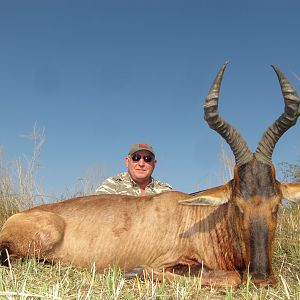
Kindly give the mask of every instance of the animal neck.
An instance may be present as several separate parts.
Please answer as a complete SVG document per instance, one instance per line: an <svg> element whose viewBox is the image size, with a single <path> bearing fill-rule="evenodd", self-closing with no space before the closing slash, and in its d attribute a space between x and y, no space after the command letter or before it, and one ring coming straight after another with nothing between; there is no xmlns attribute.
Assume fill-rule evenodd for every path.
<svg viewBox="0 0 300 300"><path fill-rule="evenodd" d="M193 210L186 208L187 221L185 222L184 230L180 237L185 238L193 237L193 249L196 248L198 253L200 253L199 257L208 268L213 269L225 269L227 270L242 269L244 265L242 257L242 252L240 247L239 240L236 234L237 230L236 225L232 220L228 211L228 204L224 204L220 206L195 206ZM199 220L194 222L192 226L190 220ZM211 248L212 244L214 248L207 252L207 249ZM199 239L197 236L199 233Z"/></svg>
<svg viewBox="0 0 300 300"><path fill-rule="evenodd" d="M244 268L244 261L240 244L239 239L237 233L237 225L231 213L231 204L227 203L219 207L219 211L217 211L220 215L216 223L214 228L211 233L212 238L215 239L214 244L218 246L219 255L216 256L218 260L218 264L221 269L225 268L228 270L233 270L237 269L240 270Z"/></svg>
<svg viewBox="0 0 300 300"><path fill-rule="evenodd" d="M238 229L238 225L236 217L235 209L232 203L227 203L226 206L227 206L226 227L227 227L226 232L228 233L229 239L229 243L231 248L235 269L241 270L245 268L245 260L241 246L240 240L241 240L240 232Z"/></svg>

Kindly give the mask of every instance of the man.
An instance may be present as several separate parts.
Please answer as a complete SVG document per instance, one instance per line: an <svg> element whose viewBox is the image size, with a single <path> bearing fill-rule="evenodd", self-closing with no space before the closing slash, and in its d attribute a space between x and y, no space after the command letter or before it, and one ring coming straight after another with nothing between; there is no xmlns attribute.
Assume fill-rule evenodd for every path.
<svg viewBox="0 0 300 300"><path fill-rule="evenodd" d="M128 169L128 172L124 172L105 180L96 190L96 194L117 194L137 196L141 196L155 194L172 190L172 188L169 184L163 183L153 178L152 175L157 162L155 158L155 151L149 144L133 144L125 158L125 163Z"/></svg>

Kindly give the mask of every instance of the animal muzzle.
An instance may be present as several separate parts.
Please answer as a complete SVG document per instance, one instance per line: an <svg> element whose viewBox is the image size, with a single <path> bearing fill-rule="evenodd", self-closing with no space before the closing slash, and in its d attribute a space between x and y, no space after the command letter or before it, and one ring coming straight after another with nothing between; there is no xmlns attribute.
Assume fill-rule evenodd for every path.
<svg viewBox="0 0 300 300"><path fill-rule="evenodd" d="M264 219L256 219L251 222L250 229L250 241L249 245L250 259L248 265L248 272L245 272L245 275L249 274L251 276L251 280L255 285L260 286L274 285L276 281L272 269L272 259L271 255L272 243L272 233L270 236L270 231L267 224Z"/></svg>

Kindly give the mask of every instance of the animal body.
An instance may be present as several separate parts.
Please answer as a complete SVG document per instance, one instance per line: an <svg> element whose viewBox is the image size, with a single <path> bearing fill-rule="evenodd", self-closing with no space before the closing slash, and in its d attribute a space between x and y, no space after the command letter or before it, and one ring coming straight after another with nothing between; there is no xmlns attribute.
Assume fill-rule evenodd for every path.
<svg viewBox="0 0 300 300"><path fill-rule="evenodd" d="M204 105L205 118L211 128L218 132L230 146L235 158L234 177L226 184L191 195L173 191L151 196L138 197L115 195L97 195L75 198L58 203L42 205L12 216L5 223L0 234L0 247L2 263L7 264L9 259L34 257L52 262L60 261L78 266L88 267L95 263L96 270L100 272L112 265L119 265L128 277L137 275L152 276L159 280L174 280L185 274L202 274L202 284L220 286L229 285L238 286L249 272L254 283L261 286L275 284L275 277L272 270L273 243L277 222L277 213L281 199L286 199L296 202L300 200L300 184L280 183L275 176L275 169L272 163L272 153L277 142L282 134L296 123L299 113L300 101L295 91L279 69L273 67L278 76L285 103L285 112L267 129L258 145L256 151L252 153L238 131L219 116L218 109L219 92L223 74L227 64L223 64L209 92Z"/></svg>

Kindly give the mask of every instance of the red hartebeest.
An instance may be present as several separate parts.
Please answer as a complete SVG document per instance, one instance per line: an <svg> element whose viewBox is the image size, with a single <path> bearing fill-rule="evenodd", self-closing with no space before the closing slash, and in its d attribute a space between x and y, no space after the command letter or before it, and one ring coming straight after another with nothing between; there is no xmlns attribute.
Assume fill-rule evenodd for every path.
<svg viewBox="0 0 300 300"><path fill-rule="evenodd" d="M12 216L5 223L0 234L0 246L2 263L7 264L8 258L37 257L53 262L59 261L80 266L89 266L94 263L98 272L117 263L129 276L138 274L142 271L147 276L151 271L156 279L172 279L189 272L196 275L203 271L202 284L219 286L240 284L242 280L240 274L249 272L254 283L258 285L267 285L276 283L272 269L272 250L277 221L277 213L280 202L283 198L298 202L300 198L300 184L283 184L276 180L274 167L272 163L272 153L276 143L283 133L296 123L299 113L299 99L295 91L278 68L274 67L279 79L285 103L285 111L264 134L255 152L251 152L240 134L218 115L218 101L221 82L226 65L224 64L217 76L210 90L204 106L205 118L211 128L218 132L230 146L234 154L236 163L233 179L224 185L200 192L193 196L179 192L169 192L152 196L138 197L115 195L98 195L75 198L58 203L39 206Z"/></svg>

